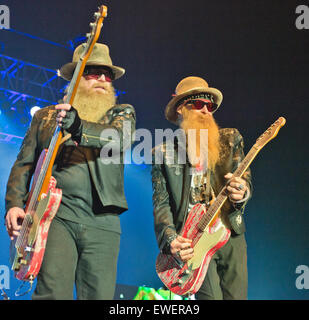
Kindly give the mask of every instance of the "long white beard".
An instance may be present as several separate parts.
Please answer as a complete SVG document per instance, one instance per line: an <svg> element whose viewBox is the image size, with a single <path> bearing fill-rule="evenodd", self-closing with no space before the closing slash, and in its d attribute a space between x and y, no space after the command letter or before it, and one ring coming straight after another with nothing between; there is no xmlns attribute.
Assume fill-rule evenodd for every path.
<svg viewBox="0 0 309 320"><path fill-rule="evenodd" d="M113 86L106 88L107 92L104 93L100 92L90 92L86 90L81 85L77 91L73 104L74 108L76 108L81 119L91 122L100 122L108 110L112 108L116 103L115 90Z"/></svg>

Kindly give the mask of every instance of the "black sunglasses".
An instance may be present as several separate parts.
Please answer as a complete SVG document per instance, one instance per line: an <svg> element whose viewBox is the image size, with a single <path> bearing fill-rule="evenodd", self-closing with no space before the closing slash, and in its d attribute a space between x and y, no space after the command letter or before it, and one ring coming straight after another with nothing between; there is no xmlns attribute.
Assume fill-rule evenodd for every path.
<svg viewBox="0 0 309 320"><path fill-rule="evenodd" d="M113 73L108 69L104 67L92 66L87 66L84 70L83 76L88 80L89 79L97 79L101 77L104 74L106 81L111 82L113 79Z"/></svg>

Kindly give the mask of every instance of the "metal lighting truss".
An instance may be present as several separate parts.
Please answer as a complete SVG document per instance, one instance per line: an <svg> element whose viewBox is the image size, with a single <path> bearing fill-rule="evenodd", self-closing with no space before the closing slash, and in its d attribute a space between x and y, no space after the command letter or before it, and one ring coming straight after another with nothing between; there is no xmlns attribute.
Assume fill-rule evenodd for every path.
<svg viewBox="0 0 309 320"><path fill-rule="evenodd" d="M55 103L60 97L60 95L64 90L66 83L62 78L58 77L57 71L43 67L27 62L0 54L0 71L1 75L0 80L0 88L6 90L13 91L17 94L14 100L16 103L19 99L31 97L36 99L44 104L51 103Z"/></svg>
<svg viewBox="0 0 309 320"><path fill-rule="evenodd" d="M63 95L67 82L57 75L57 71L40 66L14 58L0 54L0 111L5 115L11 114L11 122L15 122L15 124L27 127L31 120L30 109L34 106L42 107L56 103ZM0 134L0 142L7 142L12 143L21 137L2 132Z"/></svg>

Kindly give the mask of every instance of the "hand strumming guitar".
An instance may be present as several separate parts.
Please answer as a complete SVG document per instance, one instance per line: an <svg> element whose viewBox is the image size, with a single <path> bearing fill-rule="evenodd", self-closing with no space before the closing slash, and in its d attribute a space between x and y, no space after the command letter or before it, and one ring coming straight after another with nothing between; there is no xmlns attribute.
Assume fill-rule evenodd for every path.
<svg viewBox="0 0 309 320"><path fill-rule="evenodd" d="M194 254L194 250L191 246L192 240L183 237L178 235L177 238L172 241L170 245L170 250L172 254L173 255L184 262L186 262L192 258Z"/></svg>

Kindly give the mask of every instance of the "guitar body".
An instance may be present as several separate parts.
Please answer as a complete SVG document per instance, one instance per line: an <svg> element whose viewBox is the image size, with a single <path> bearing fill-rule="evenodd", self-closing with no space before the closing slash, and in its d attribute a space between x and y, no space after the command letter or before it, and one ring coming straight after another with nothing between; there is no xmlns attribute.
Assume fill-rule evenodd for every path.
<svg viewBox="0 0 309 320"><path fill-rule="evenodd" d="M20 280L26 281L33 280L37 275L40 269L44 255L49 228L52 221L57 211L61 201L62 195L62 191L56 188L56 182L55 178L51 176L48 187L47 192L41 195L41 201L34 200L37 202L34 211L27 210L27 205L25 210L26 214L20 232L20 234L15 240L11 241L11 249L10 247L12 268L15 272L15 277ZM44 150L41 155L35 171L33 184L35 185L37 177L38 177L46 155L46 150ZM32 192L30 192L30 197L27 203L31 202Z"/></svg>
<svg viewBox="0 0 309 320"><path fill-rule="evenodd" d="M217 218L215 222L211 227L207 227L205 231L201 231L197 226L206 213L205 207L200 204L196 204L189 213L183 229L180 235L184 237L192 240L192 246L194 249L194 257L182 266L178 263L171 254L166 254L160 253L157 258L156 265L156 270L159 277L166 287L174 293L180 295L189 294L187 293L193 294L197 292L201 286L207 272L210 260L217 250L219 250L228 240L230 236L230 231L222 223L220 218Z"/></svg>

